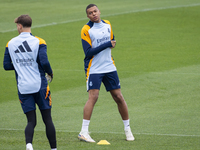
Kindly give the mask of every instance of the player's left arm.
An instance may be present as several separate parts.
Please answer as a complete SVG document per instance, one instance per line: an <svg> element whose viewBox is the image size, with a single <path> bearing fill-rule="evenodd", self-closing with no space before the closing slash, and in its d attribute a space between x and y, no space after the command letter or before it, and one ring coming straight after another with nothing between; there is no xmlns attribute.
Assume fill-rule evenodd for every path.
<svg viewBox="0 0 200 150"><path fill-rule="evenodd" d="M50 65L47 54L47 46L45 44L41 44L39 47L38 56L40 63L45 72L50 75L54 73L53 72Z"/></svg>
<svg viewBox="0 0 200 150"><path fill-rule="evenodd" d="M49 75L53 75L53 72L50 65L47 54L47 48L46 41L41 38L40 38L36 36L34 37L38 38L39 42L38 58L38 60L44 71Z"/></svg>
<svg viewBox="0 0 200 150"><path fill-rule="evenodd" d="M111 28L110 34L110 36L112 47L110 48L114 48L116 44L116 42L114 34L112 29L112 25L111 25L110 21L106 20L103 20L104 22L110 25L110 30Z"/></svg>
<svg viewBox="0 0 200 150"><path fill-rule="evenodd" d="M5 70L14 70L14 67L9 53L8 48L7 46L5 49L4 57L3 66Z"/></svg>
<svg viewBox="0 0 200 150"><path fill-rule="evenodd" d="M46 73L47 73L45 77L46 77L47 81L50 82L53 80L53 72L50 65L47 54L47 48L46 44L41 44L39 47L38 56L38 60L40 63L40 64Z"/></svg>
<svg viewBox="0 0 200 150"><path fill-rule="evenodd" d="M110 38L111 40L115 40L115 37L112 29L112 25L111 25L110 21L106 20L103 20L104 22L110 25L110 30L111 28L110 34Z"/></svg>

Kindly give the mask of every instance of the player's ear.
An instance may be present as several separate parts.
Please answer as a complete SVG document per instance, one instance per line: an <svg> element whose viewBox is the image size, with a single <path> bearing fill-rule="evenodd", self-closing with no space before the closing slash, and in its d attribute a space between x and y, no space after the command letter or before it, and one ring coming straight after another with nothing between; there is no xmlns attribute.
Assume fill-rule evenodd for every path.
<svg viewBox="0 0 200 150"><path fill-rule="evenodd" d="M87 11L87 16L89 19L89 15Z"/></svg>
<svg viewBox="0 0 200 150"><path fill-rule="evenodd" d="M18 23L17 25L21 30L23 27L23 25Z"/></svg>
<svg viewBox="0 0 200 150"><path fill-rule="evenodd" d="M19 34L21 33L23 29L23 25L18 23L17 25L17 29Z"/></svg>

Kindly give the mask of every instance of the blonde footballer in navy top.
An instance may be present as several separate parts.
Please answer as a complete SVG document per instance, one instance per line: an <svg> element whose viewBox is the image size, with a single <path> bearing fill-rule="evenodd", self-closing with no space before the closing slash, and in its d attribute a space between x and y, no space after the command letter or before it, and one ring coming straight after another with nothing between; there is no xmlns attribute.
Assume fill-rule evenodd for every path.
<svg viewBox="0 0 200 150"><path fill-rule="evenodd" d="M89 4L86 8L86 12L87 16L90 20L87 24L82 27L81 34L82 45L85 55L84 62L86 78L86 82L87 90L89 94L89 97L84 107L83 115L83 119L81 131L78 136L79 139L88 142L96 142L90 137L88 129L91 117L94 106L97 101L99 94L101 83L103 83L107 91L109 91L114 99L118 106L118 109L124 123L124 128L127 141L133 141L134 137L132 134L129 123L129 118L127 105L124 99L120 89L120 84L119 79L117 74L117 70L115 65L114 60L111 54L111 49L115 48L116 43L111 25L108 20L102 20L100 17L100 11L95 4Z"/></svg>

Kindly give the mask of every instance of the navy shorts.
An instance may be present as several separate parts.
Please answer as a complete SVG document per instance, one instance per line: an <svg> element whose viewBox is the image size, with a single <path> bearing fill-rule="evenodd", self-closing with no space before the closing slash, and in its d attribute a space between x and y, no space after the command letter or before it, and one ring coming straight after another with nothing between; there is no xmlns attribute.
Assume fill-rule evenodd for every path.
<svg viewBox="0 0 200 150"><path fill-rule="evenodd" d="M115 72L104 73L96 74L90 74L88 79L86 83L87 85L87 91L89 91L91 89L98 89L100 90L101 83L102 81L107 91L109 91L115 89L119 89L120 87L119 77L118 76L117 71L113 71Z"/></svg>
<svg viewBox="0 0 200 150"><path fill-rule="evenodd" d="M37 104L40 110L50 109L51 107L51 94L49 89L49 85L46 89L43 89L36 93L30 94L20 94L18 91L19 100L21 104L22 108L25 114L26 113L28 112L36 109L36 104Z"/></svg>

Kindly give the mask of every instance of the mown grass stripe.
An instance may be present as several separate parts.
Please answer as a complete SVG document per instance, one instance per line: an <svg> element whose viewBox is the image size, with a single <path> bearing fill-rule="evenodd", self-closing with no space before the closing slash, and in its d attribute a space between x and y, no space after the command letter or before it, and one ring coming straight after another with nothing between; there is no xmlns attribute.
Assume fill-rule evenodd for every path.
<svg viewBox="0 0 200 150"><path fill-rule="evenodd" d="M166 7L150 8L143 9L139 10L127 11L128 12L117 13L106 15L101 15L101 17L107 17L120 15L134 13L140 12L144 12L158 10L172 9L176 8L191 7L200 6L200 3L195 3L197 4L182 5L172 6ZM86 17L85 18L81 18L72 20L69 20L61 22L54 22L46 24L37 25L32 27L32 29L34 28L38 28L50 26L61 24L76 22L85 20L89 19ZM0 31L0 33L4 33L18 30L16 28L14 29L2 31Z"/></svg>

